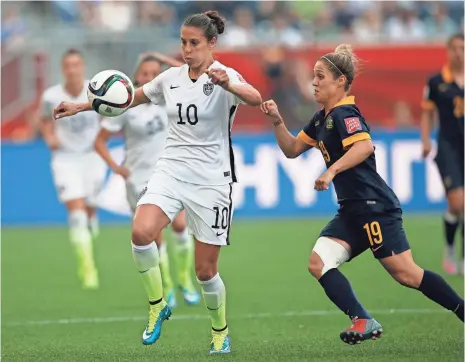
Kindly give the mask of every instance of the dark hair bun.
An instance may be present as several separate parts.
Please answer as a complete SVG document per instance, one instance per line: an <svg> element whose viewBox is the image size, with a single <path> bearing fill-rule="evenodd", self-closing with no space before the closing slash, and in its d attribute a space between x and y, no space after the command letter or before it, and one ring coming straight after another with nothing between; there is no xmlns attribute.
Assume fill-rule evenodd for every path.
<svg viewBox="0 0 465 362"><path fill-rule="evenodd" d="M204 14L211 19L212 23L213 23L216 25L218 32L218 34L222 34L224 32L225 28L225 19L221 17L217 11L209 10L211 11L206 11Z"/></svg>

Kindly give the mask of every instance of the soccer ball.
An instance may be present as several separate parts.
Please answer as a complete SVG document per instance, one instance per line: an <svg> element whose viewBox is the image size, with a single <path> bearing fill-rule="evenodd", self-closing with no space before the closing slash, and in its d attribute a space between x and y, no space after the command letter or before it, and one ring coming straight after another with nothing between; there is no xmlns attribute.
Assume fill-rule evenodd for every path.
<svg viewBox="0 0 465 362"><path fill-rule="evenodd" d="M102 116L110 117L114 117L122 114L129 108L133 101L134 95L134 87L130 79L122 72L114 70L105 70L95 75L91 80L88 87L87 94L89 102L94 110Z"/></svg>

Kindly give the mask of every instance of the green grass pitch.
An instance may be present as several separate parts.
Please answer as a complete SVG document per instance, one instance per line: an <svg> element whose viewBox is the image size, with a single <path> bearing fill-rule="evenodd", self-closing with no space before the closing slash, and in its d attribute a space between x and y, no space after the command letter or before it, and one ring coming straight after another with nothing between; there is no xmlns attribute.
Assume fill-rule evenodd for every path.
<svg viewBox="0 0 465 362"><path fill-rule="evenodd" d="M344 345L339 339L339 331L349 325L349 320L328 301L319 285L306 271L308 255L319 232L326 220L235 222L231 236L232 246L223 249L220 262L220 272L227 286L229 322L233 354L225 356L209 356L210 326L204 304L190 308L182 304L174 312L174 318L165 324L161 338L153 347L142 346L140 340L145 323L147 306L142 286L134 267L130 250L130 226L104 226L96 245L96 254L101 280L101 288L97 291L81 291L76 275L74 259L65 228L47 229L7 229L2 231L2 361L177 361L281 361L464 361L464 341L463 326L453 314L445 312L418 292L397 285L369 253L343 266L342 270L349 278L359 298L382 324L385 331L382 339L353 346ZM408 216L404 222L415 257L420 266L441 272L442 245L441 218L430 216ZM463 277L446 277L449 283L463 295Z"/></svg>

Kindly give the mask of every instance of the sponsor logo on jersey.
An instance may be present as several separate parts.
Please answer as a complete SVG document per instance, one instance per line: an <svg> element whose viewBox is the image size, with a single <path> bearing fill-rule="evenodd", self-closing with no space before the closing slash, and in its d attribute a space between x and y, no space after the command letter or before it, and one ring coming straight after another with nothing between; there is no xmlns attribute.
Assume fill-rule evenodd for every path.
<svg viewBox="0 0 465 362"><path fill-rule="evenodd" d="M212 83L205 83L203 86L203 91L206 96L207 96L211 95L214 89L214 84Z"/></svg>
<svg viewBox="0 0 465 362"><path fill-rule="evenodd" d="M357 117L352 117L348 118L345 118L344 120L346 127L348 133L350 134L362 129L361 123L359 118Z"/></svg>

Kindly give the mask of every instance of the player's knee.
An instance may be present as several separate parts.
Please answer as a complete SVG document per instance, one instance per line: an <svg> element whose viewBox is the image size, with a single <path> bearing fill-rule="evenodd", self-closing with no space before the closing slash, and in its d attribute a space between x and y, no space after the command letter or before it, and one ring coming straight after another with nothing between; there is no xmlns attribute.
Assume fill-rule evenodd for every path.
<svg viewBox="0 0 465 362"><path fill-rule="evenodd" d="M218 271L216 265L212 265L211 263L196 263L195 269L196 273L196 276L199 281L206 281L210 280L216 275Z"/></svg>
<svg viewBox="0 0 465 362"><path fill-rule="evenodd" d="M461 217L463 216L464 208L464 203L463 199L454 198L450 200L449 206L450 212L457 217Z"/></svg>
<svg viewBox="0 0 465 362"><path fill-rule="evenodd" d="M324 265L319 255L314 251L312 251L309 262L308 267L308 271L317 279L318 279L322 276L322 272Z"/></svg>
<svg viewBox="0 0 465 362"><path fill-rule="evenodd" d="M132 229L132 240L133 244L141 246L150 244L151 243L156 239L157 235L158 234L154 233L150 225L145 225L138 223L134 223Z"/></svg>
<svg viewBox="0 0 465 362"><path fill-rule="evenodd" d="M315 278L319 279L329 270L340 266L350 258L349 252L340 244L331 238L325 237L320 237L315 244L310 259L308 270Z"/></svg>

